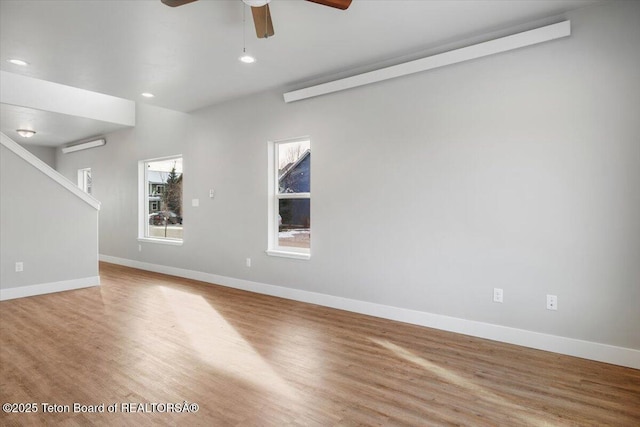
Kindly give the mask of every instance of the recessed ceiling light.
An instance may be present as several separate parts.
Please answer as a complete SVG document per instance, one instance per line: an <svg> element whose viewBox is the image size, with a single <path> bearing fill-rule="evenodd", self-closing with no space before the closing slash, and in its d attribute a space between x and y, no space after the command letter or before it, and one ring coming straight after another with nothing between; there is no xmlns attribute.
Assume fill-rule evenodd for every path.
<svg viewBox="0 0 640 427"><path fill-rule="evenodd" d="M25 138L29 138L35 135L36 132L32 130L26 129L17 129L16 131L20 136Z"/></svg>
<svg viewBox="0 0 640 427"><path fill-rule="evenodd" d="M255 58L249 55L245 54L239 58L240 61L248 64L253 63L257 60Z"/></svg>
<svg viewBox="0 0 640 427"><path fill-rule="evenodd" d="M151 93L147 92L145 92L141 94L144 97L149 98L153 98L155 95Z"/></svg>
<svg viewBox="0 0 640 427"><path fill-rule="evenodd" d="M19 59L10 59L6 62L9 62L15 65L23 66L27 66L28 64L27 62Z"/></svg>

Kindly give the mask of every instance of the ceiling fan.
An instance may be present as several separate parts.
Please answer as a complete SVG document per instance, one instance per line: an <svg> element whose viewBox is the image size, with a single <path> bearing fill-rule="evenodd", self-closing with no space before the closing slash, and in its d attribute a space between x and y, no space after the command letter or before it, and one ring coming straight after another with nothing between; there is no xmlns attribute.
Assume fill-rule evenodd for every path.
<svg viewBox="0 0 640 427"><path fill-rule="evenodd" d="M251 7L256 34L258 38L266 38L274 35L273 25L268 3L272 0L242 0L243 2ZM343 10L346 10L350 5L353 0L306 0L311 2ZM181 6L198 0L160 0L166 5L173 7Z"/></svg>

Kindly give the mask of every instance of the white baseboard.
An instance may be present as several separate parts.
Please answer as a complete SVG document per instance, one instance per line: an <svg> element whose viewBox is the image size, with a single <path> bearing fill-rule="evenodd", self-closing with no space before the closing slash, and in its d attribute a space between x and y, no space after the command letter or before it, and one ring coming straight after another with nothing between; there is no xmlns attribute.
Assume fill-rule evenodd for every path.
<svg viewBox="0 0 640 427"><path fill-rule="evenodd" d="M518 345L617 365L640 369L640 350L609 345L492 324L379 304L261 283L196 271L103 255L99 255L101 261L159 273L181 277L233 288L359 313L402 322Z"/></svg>
<svg viewBox="0 0 640 427"><path fill-rule="evenodd" d="M84 278L54 282L25 286L10 287L4 289L0 289L0 301L51 293L91 287L100 285L100 276L93 276Z"/></svg>

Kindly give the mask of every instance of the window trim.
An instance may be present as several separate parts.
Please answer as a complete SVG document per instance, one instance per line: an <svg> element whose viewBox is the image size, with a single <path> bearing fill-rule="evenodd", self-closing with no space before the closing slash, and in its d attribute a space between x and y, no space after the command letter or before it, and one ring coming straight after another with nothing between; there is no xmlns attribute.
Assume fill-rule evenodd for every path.
<svg viewBox="0 0 640 427"><path fill-rule="evenodd" d="M148 199L150 195L149 192L148 177L146 164L151 162L175 159L180 158L183 162L183 175L184 173L184 158L182 154L174 155L141 160L138 163L138 234L137 241L144 242L162 244L176 246L182 246L184 241L184 234L182 239L155 237L148 237L149 209ZM184 199L183 206L184 208Z"/></svg>
<svg viewBox="0 0 640 427"><path fill-rule="evenodd" d="M81 168L77 170L77 174L78 186L81 190L88 194L91 194L89 190L91 188L88 186L87 171L91 176L92 171L90 167L86 167L88 168Z"/></svg>
<svg viewBox="0 0 640 427"><path fill-rule="evenodd" d="M268 237L266 255L273 256L304 260L309 260L311 256L311 248L301 248L281 246L278 243L278 234L279 230L278 217L278 209L279 205L277 201L281 199L311 199L311 192L305 193L288 193L278 194L278 187L279 183L277 177L278 165L277 146L281 144L292 143L312 140L309 136L302 136L302 137L280 140L268 141L267 145L268 157L268 231Z"/></svg>

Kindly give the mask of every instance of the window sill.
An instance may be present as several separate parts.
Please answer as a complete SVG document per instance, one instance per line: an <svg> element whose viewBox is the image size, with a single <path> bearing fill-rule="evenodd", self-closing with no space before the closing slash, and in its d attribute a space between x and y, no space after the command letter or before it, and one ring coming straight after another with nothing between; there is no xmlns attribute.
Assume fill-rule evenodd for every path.
<svg viewBox="0 0 640 427"><path fill-rule="evenodd" d="M160 239L154 238L142 237L138 237L137 241L142 242L160 244L174 246L182 246L183 244L183 240Z"/></svg>
<svg viewBox="0 0 640 427"><path fill-rule="evenodd" d="M304 260L309 260L310 258L310 253L294 252L285 251L281 250L268 250L266 251L267 255L272 256L288 258Z"/></svg>

